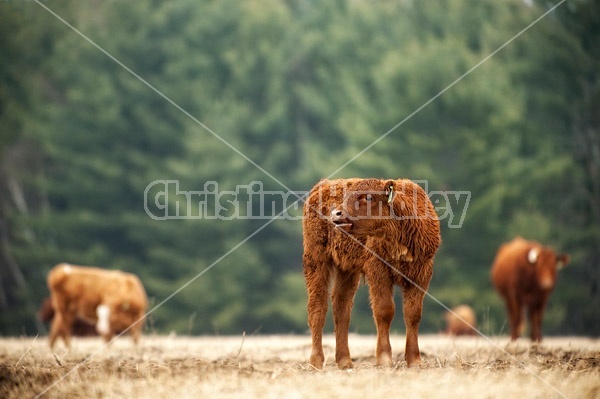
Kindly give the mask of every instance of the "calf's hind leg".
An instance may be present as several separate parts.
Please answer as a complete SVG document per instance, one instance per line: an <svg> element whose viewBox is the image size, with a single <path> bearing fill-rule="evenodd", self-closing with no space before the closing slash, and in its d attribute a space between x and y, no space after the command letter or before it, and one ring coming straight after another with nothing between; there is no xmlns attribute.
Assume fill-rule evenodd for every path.
<svg viewBox="0 0 600 399"><path fill-rule="evenodd" d="M406 286L403 291L403 311L406 328L406 338L405 359L407 362L408 367L418 366L421 361L420 352L418 342L418 334L419 326L422 315L422 308L425 292L420 288L413 286Z"/></svg>
<svg viewBox="0 0 600 399"><path fill-rule="evenodd" d="M420 365L421 359L418 341L418 335L419 327L422 315L423 301L429 285L433 272L433 260L431 259L422 266L419 274L414 277L412 281L403 276L401 283L403 294L403 312L406 329L406 340L405 357L408 367L412 367Z"/></svg>
<svg viewBox="0 0 600 399"><path fill-rule="evenodd" d="M348 335L351 311L353 306L354 298L358 285L360 277L360 273L345 273L338 270L335 275L335 279L332 294L332 299L333 313L336 341L336 362L339 369L348 369L353 367L348 345Z"/></svg>

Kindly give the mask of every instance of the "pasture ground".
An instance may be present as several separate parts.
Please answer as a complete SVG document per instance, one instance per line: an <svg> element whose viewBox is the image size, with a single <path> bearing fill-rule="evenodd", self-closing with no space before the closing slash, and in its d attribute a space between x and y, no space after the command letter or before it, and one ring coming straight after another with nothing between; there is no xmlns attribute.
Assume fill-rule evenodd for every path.
<svg viewBox="0 0 600 399"><path fill-rule="evenodd" d="M262 398L443 398L600 398L600 339L573 337L546 337L542 345L532 346L525 338L511 344L506 337L481 338L451 337L437 335L422 335L419 340L423 361L420 368L407 369L403 358L404 335L393 336L394 364L392 368L378 368L374 366L375 336L350 335L350 347L355 366L353 371L338 371L334 363L334 337L326 336L323 340L327 363L324 371L316 371L309 366L310 336L199 337L145 336L138 348L134 347L129 337L119 338L106 348L98 338L75 338L69 352L60 344L51 353L46 338L0 338L0 398L175 398Z"/></svg>

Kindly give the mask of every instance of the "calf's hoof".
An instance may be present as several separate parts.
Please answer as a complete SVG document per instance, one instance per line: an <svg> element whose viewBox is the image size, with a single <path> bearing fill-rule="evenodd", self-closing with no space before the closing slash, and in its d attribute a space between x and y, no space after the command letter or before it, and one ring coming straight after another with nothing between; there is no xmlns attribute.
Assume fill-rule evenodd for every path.
<svg viewBox="0 0 600 399"><path fill-rule="evenodd" d="M381 353L377 356L377 360L376 365L382 367L391 367L392 365L392 360L391 353Z"/></svg>
<svg viewBox="0 0 600 399"><path fill-rule="evenodd" d="M421 361L420 357L411 360L407 360L407 367L410 368L416 368L420 366L421 365Z"/></svg>
<svg viewBox="0 0 600 399"><path fill-rule="evenodd" d="M322 370L324 366L324 357L323 355L313 354L310 358L310 363L312 367L318 370Z"/></svg>
<svg viewBox="0 0 600 399"><path fill-rule="evenodd" d="M348 358L343 358L337 361L338 368L341 370L353 369L353 364L351 358L347 357Z"/></svg>

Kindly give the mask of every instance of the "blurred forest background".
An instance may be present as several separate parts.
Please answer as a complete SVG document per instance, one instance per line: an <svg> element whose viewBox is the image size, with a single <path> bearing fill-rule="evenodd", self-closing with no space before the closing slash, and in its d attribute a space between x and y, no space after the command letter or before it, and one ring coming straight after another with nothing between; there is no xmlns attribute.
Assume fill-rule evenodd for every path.
<svg viewBox="0 0 600 399"><path fill-rule="evenodd" d="M260 180L265 190L286 191L276 180L295 191L308 191L321 177L404 177L428 181L429 190L467 190L472 196L462 228L451 228L443 221L443 245L437 256L430 293L449 307L465 302L475 308L483 333L504 334L508 331L503 305L490 284L489 271L497 246L519 234L572 254L572 263L561 272L544 321L547 334L600 335L600 2L568 0L345 167L340 167L548 10L553 1L403 0L373 2L332 0L242 1L43 1L50 9L173 102L168 101L34 1L0 1L0 335L45 334L44 326L36 318L37 307L48 293L44 279L49 269L60 261L127 270L141 276L154 307L164 301L151 315L148 328L157 333L199 334L298 333L307 332L305 291L301 263L302 241L300 220L275 220L242 245L235 247L268 220L152 220L144 210L144 190L155 179L179 180L181 190L202 190L206 182L217 181L221 191ZM359 288L351 328L352 332L374 333L366 287ZM436 332L443 328L443 308L427 297L421 331ZM196 122L200 121L274 177L265 174ZM404 326L399 312L392 328L402 334Z"/></svg>

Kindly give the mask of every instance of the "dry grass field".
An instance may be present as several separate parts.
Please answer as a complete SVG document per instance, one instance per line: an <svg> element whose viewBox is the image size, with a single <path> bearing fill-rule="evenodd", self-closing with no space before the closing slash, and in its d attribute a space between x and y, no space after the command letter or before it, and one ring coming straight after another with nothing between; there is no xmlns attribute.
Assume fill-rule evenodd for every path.
<svg viewBox="0 0 600 399"><path fill-rule="evenodd" d="M418 369L407 369L403 358L404 336L394 336L392 341L395 357L394 368L378 368L373 365L375 337L351 335L350 345L356 368L351 371L338 371L334 364L334 339L329 335L324 340L327 362L325 370L317 371L309 367L310 338L305 336L201 337L146 336L139 347L135 348L128 337L120 338L107 347L97 338L75 338L70 351L59 345L54 354L49 350L46 338L0 338L0 398L211 398L397 398L600 398L600 340L574 337L546 338L541 346L532 346L524 339L512 344L504 337L484 338L457 338L435 335L422 335L420 343L424 363Z"/></svg>

